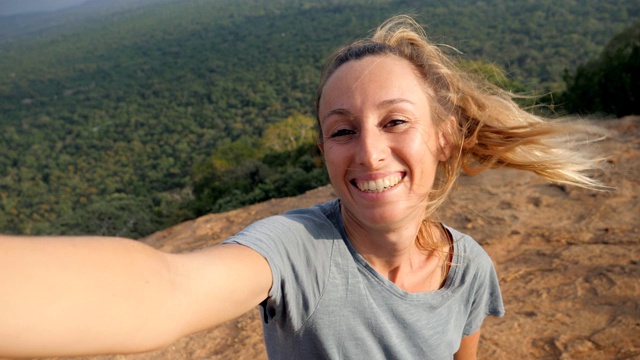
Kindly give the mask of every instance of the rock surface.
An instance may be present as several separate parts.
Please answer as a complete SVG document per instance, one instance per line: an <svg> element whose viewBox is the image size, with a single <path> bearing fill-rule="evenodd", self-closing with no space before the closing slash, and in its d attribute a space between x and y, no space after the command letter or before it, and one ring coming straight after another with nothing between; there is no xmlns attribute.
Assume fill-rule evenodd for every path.
<svg viewBox="0 0 640 360"><path fill-rule="evenodd" d="M613 132L602 145L609 156L608 168L598 177L616 190L609 192L597 192L547 183L533 175L512 170L494 170L472 177L461 177L458 187L439 215L444 222L475 237L493 258L500 278L507 315L502 318L488 317L483 326L479 354L481 359L640 359L640 117L627 118L602 122ZM168 252L183 252L216 244L258 219L294 208L305 207L334 198L331 187L326 186L294 198L277 199L225 213L208 215L154 234L141 241ZM210 330L180 340L163 350L143 354L91 357L95 360L200 359L266 359L258 311L254 310L241 317Z"/></svg>

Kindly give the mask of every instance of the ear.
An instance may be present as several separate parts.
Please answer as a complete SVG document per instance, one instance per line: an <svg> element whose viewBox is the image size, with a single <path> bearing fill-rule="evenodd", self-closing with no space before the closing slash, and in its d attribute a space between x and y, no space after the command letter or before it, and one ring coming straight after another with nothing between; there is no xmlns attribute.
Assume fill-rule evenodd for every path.
<svg viewBox="0 0 640 360"><path fill-rule="evenodd" d="M320 141L317 142L318 147L323 155L324 155L324 143Z"/></svg>
<svg viewBox="0 0 640 360"><path fill-rule="evenodd" d="M452 150L452 139L456 126L457 122L455 117L451 116L442 124L438 135L438 139L440 148L439 157L438 161L445 162L450 158Z"/></svg>

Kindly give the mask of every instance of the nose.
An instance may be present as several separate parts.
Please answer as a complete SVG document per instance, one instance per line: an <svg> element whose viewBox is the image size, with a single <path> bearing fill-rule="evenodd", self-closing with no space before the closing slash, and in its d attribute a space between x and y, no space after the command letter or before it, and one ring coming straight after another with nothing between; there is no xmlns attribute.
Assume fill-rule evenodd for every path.
<svg viewBox="0 0 640 360"><path fill-rule="evenodd" d="M369 128L361 129L358 139L358 144L356 151L356 160L358 164L363 165L369 168L375 168L381 165L386 159L389 152L389 148L384 136L383 136L378 128Z"/></svg>

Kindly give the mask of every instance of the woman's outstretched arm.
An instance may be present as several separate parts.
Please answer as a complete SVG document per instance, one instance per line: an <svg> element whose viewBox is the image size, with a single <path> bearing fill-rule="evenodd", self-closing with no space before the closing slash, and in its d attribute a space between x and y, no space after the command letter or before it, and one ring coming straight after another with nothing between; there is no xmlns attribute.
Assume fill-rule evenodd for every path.
<svg viewBox="0 0 640 360"><path fill-rule="evenodd" d="M38 357L140 352L162 348L180 337L211 327L236 317L251 309L267 297L272 280L268 262L256 252L242 245L220 245L198 252L186 254L166 254L136 241L118 238L88 237L50 237L44 238L0 236L0 357Z"/></svg>

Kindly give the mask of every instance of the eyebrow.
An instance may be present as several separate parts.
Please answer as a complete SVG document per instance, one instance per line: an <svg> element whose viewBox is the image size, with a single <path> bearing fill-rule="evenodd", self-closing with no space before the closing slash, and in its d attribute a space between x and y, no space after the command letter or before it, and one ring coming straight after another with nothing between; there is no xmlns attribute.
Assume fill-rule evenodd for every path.
<svg viewBox="0 0 640 360"><path fill-rule="evenodd" d="M376 107L378 109L386 108L399 103L409 103L407 104L416 105L413 101L403 98L394 98L381 101ZM344 115L351 116L351 112L344 108L336 108L328 112L322 119L323 122L329 117L335 115Z"/></svg>
<svg viewBox="0 0 640 360"><path fill-rule="evenodd" d="M412 101L408 99L402 98L394 98L392 99L385 100L378 104L377 108L382 108L391 106L400 103L408 103L414 105L416 104Z"/></svg>

